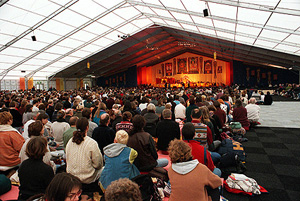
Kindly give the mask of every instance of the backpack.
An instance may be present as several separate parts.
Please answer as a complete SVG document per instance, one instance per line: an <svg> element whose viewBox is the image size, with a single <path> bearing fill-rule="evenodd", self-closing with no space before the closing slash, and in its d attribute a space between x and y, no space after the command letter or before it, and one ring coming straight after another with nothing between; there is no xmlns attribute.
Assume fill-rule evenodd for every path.
<svg viewBox="0 0 300 201"><path fill-rule="evenodd" d="M223 140L218 150L218 153L221 155L232 152L238 155L240 160L243 161L247 160L246 159L246 154L242 145L242 144L236 141L230 139L227 139Z"/></svg>
<svg viewBox="0 0 300 201"><path fill-rule="evenodd" d="M230 127L233 129L240 129L242 126L240 122L232 122L229 124L229 128Z"/></svg>
<svg viewBox="0 0 300 201"><path fill-rule="evenodd" d="M142 174L144 175L139 175L131 179L133 181L138 184L139 188L141 192L143 201L162 201L162 200L159 194L158 189L156 184L154 184L150 176L148 175L146 175Z"/></svg>

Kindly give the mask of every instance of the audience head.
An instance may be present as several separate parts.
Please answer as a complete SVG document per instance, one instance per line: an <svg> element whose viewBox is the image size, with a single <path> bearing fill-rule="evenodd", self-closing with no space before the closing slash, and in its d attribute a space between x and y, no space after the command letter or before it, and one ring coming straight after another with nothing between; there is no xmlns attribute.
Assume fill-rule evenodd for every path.
<svg viewBox="0 0 300 201"><path fill-rule="evenodd" d="M11 125L13 121L13 117L10 112L4 111L5 112L1 112L0 115L0 125Z"/></svg>
<svg viewBox="0 0 300 201"><path fill-rule="evenodd" d="M147 106L147 111L150 112L151 112L155 113L156 109L155 105L153 103L149 103Z"/></svg>
<svg viewBox="0 0 300 201"><path fill-rule="evenodd" d="M74 126L72 127L76 126L77 120L80 119L76 116L72 116L69 121L70 126Z"/></svg>
<svg viewBox="0 0 300 201"><path fill-rule="evenodd" d="M216 108L220 108L220 102L216 101L214 101L213 104L215 107Z"/></svg>
<svg viewBox="0 0 300 201"><path fill-rule="evenodd" d="M41 121L43 125L47 124L49 117L46 113L41 113L41 115L40 113L36 119L37 120Z"/></svg>
<svg viewBox="0 0 300 201"><path fill-rule="evenodd" d="M202 115L202 111L198 108L196 108L192 110L191 115L192 119L200 119Z"/></svg>
<svg viewBox="0 0 300 201"><path fill-rule="evenodd" d="M66 115L71 116L73 116L74 112L73 109L69 108L66 110Z"/></svg>
<svg viewBox="0 0 300 201"><path fill-rule="evenodd" d="M58 111L62 110L63 106L63 104L59 102L57 104L56 102L54 109Z"/></svg>
<svg viewBox="0 0 300 201"><path fill-rule="evenodd" d="M194 95L190 95L189 100L190 105L196 104L195 103L195 96Z"/></svg>
<svg viewBox="0 0 300 201"><path fill-rule="evenodd" d="M28 143L26 147L26 148L25 152L27 156L31 159L42 159L45 154L48 150L47 149L47 141L44 137L40 136L36 136L32 138L31 138Z"/></svg>
<svg viewBox="0 0 300 201"><path fill-rule="evenodd" d="M235 106L238 107L242 107L242 101L239 99L237 99L235 103Z"/></svg>
<svg viewBox="0 0 300 201"><path fill-rule="evenodd" d="M82 191L81 190L82 186L81 182L79 178L69 173L64 172L62 173L57 173L48 186L45 193L45 199L48 201L62 201L79 200L79 196L80 196Z"/></svg>
<svg viewBox="0 0 300 201"><path fill-rule="evenodd" d="M117 143L124 144L126 145L128 141L128 139L129 137L127 132L123 130L118 130L120 131L117 131L115 138L115 142Z"/></svg>
<svg viewBox="0 0 300 201"><path fill-rule="evenodd" d="M108 201L142 201L142 198L141 193L139 189L139 187L136 183L132 181L127 178L121 178L121 179L114 181L108 186L105 192L105 200Z"/></svg>
<svg viewBox="0 0 300 201"><path fill-rule="evenodd" d="M40 120L36 120L36 121L31 123L28 127L28 135L29 137L34 136L39 136L43 135L44 131L44 127L41 121Z"/></svg>
<svg viewBox="0 0 300 201"><path fill-rule="evenodd" d="M188 144L184 142L177 139L170 141L168 152L169 150L169 156L171 160L172 163L176 163L185 162L192 160L193 156L192 157L191 149Z"/></svg>
<svg viewBox="0 0 300 201"><path fill-rule="evenodd" d="M89 108L84 108L82 112L82 117L87 117L85 118L90 119L91 117L92 112L91 111Z"/></svg>
<svg viewBox="0 0 300 201"><path fill-rule="evenodd" d="M25 108L25 113L30 112L32 112L33 105L29 104L27 104Z"/></svg>
<svg viewBox="0 0 300 201"><path fill-rule="evenodd" d="M144 126L145 128L146 122L143 116L139 115L135 115L133 118L132 123L133 123L133 127L132 134L134 134L134 133L143 131Z"/></svg>
<svg viewBox="0 0 300 201"><path fill-rule="evenodd" d="M83 117L79 119L78 119L76 123L76 129L78 130L74 131L73 135L72 142L74 142L79 145L83 140L84 142L84 138L86 135L89 127L89 123L87 118Z"/></svg>
<svg viewBox="0 0 300 201"><path fill-rule="evenodd" d="M62 110L61 110L57 112L57 119L64 119L65 117L65 112Z"/></svg>
<svg viewBox="0 0 300 201"><path fill-rule="evenodd" d="M249 103L251 104L255 104L256 103L256 99L254 98L250 98Z"/></svg>
<svg viewBox="0 0 300 201"><path fill-rule="evenodd" d="M131 112L127 111L123 113L122 117L122 121L130 121L132 119L132 115Z"/></svg>
<svg viewBox="0 0 300 201"><path fill-rule="evenodd" d="M182 129L182 134L184 139L187 140L192 140L194 138L195 134L195 129L194 125L190 122L186 122L188 123L185 123Z"/></svg>
<svg viewBox="0 0 300 201"><path fill-rule="evenodd" d="M101 115L100 118L100 125L107 126L108 126L108 125L110 121L110 117L108 113L105 113Z"/></svg>
<svg viewBox="0 0 300 201"><path fill-rule="evenodd" d="M169 109L165 109L162 111L162 115L164 119L171 119L172 117L172 111Z"/></svg>

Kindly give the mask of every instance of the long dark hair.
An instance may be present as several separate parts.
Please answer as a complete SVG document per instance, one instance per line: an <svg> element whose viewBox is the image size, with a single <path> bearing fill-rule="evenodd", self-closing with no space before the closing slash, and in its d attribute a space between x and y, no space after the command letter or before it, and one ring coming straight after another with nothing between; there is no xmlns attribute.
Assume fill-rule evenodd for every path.
<svg viewBox="0 0 300 201"><path fill-rule="evenodd" d="M85 133L88 128L89 123L87 118L85 117L83 117L78 120L77 119L76 126L77 130L73 132L73 138L72 142L74 142L79 145L83 140L84 142Z"/></svg>

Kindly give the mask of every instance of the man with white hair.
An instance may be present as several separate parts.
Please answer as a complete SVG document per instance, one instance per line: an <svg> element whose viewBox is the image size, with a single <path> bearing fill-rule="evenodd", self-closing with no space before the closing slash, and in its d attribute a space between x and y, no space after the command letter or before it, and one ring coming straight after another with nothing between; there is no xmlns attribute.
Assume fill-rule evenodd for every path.
<svg viewBox="0 0 300 201"><path fill-rule="evenodd" d="M258 123L259 118L260 108L259 106L255 104L256 102L256 100L253 96L251 99L250 97L249 104L245 106L245 107L247 111L247 115L248 119L250 122L251 123Z"/></svg>

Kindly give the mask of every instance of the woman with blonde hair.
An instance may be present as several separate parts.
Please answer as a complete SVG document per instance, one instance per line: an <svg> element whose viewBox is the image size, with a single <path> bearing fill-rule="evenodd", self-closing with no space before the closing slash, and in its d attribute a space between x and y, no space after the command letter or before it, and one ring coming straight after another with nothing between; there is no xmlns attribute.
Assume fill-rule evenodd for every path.
<svg viewBox="0 0 300 201"><path fill-rule="evenodd" d="M221 185L222 183L221 179L216 175L209 170L206 166L202 164L196 159L193 160L191 149L188 144L182 141L176 139L171 141L169 147L169 156L171 160L172 165L168 172L172 190L171 195L169 201L183 201L181 200L189 201L193 201L197 200L202 201L206 201L211 200L206 190L205 186L208 186L214 189Z"/></svg>

